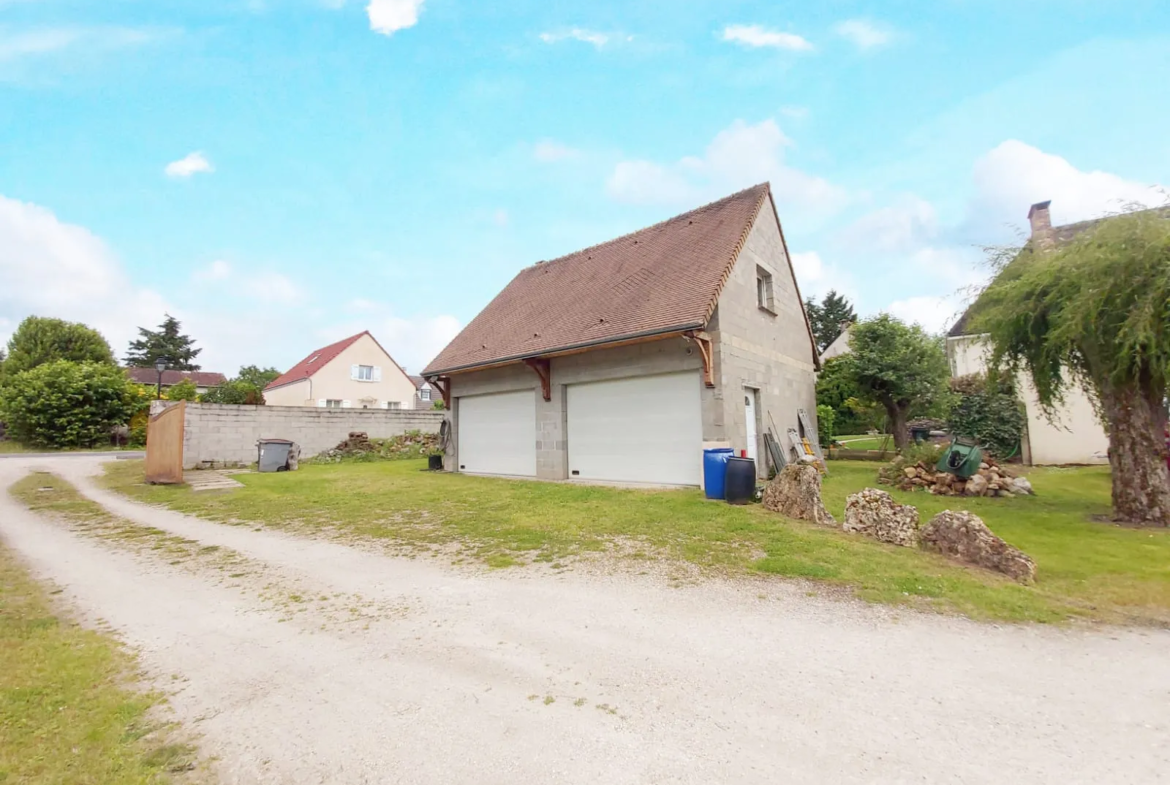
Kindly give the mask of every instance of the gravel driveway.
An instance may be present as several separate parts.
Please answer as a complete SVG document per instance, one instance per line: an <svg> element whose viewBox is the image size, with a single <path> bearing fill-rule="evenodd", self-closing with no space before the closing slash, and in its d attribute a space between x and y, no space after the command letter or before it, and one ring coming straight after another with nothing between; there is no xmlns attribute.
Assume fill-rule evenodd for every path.
<svg viewBox="0 0 1170 785"><path fill-rule="evenodd" d="M36 517L0 492L0 536L90 619L102 619L139 650L146 670L176 691L170 702L226 783L867 783L922 782L1146 783L1170 780L1170 632L990 626L815 596L803 585L775 580L707 581L678 588L657 577L575 571L557 574L533 568L475 573L277 532L215 524L133 503L97 488L87 478L100 471L97 459L12 459L0 463L0 489L34 466L53 469L116 514L237 555L248 568L232 574L209 565L177 564L73 531L64 523Z"/></svg>

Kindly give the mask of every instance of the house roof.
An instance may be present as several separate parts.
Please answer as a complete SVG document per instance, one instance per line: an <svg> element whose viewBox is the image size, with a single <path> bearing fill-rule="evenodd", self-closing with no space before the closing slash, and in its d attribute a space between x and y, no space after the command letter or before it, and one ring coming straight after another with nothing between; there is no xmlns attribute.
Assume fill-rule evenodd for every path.
<svg viewBox="0 0 1170 785"><path fill-rule="evenodd" d="M523 269L422 372L428 376L579 348L689 329L701 329L709 320L724 284L754 221L770 195L769 183L763 183L641 230Z"/></svg>
<svg viewBox="0 0 1170 785"><path fill-rule="evenodd" d="M1107 216L1099 218L1092 219L1054 227L1051 228L1051 237L1054 246L1065 245L1084 232L1105 222L1116 216ZM948 337L955 338L970 335L968 326L972 318L974 309L978 302L978 297L963 313L947 333ZM1170 217L1170 211L1165 208L1152 208L1150 212L1164 212L1166 217ZM1021 253L1031 248L1031 239L1021 248Z"/></svg>
<svg viewBox="0 0 1170 785"><path fill-rule="evenodd" d="M414 385L416 389L420 389L427 383L424 377L412 375L407 376Z"/></svg>
<svg viewBox="0 0 1170 785"><path fill-rule="evenodd" d="M185 379L189 379L198 387L217 387L228 381L224 374L215 372L193 371L165 370L162 375L162 386L172 386ZM139 384L154 385L159 382L159 375L155 368L151 367L146 368L132 367L125 370L131 380Z"/></svg>
<svg viewBox="0 0 1170 785"><path fill-rule="evenodd" d="M308 379L320 368L335 358L343 351L364 335L371 335L367 330L316 350L308 355L288 371L268 384L264 389L267 390Z"/></svg>

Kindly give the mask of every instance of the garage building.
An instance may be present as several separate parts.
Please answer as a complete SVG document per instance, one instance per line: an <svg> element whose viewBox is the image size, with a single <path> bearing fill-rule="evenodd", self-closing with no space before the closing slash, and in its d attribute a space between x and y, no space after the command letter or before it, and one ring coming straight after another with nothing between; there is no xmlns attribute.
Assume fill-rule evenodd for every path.
<svg viewBox="0 0 1170 785"><path fill-rule="evenodd" d="M779 433L796 426L798 408L814 415L817 354L770 190L765 183L634 233L522 270L422 373L446 400L452 432L445 468L474 474L663 485L701 485L704 446L731 446L756 458L759 475L766 473L762 435L770 424Z"/></svg>

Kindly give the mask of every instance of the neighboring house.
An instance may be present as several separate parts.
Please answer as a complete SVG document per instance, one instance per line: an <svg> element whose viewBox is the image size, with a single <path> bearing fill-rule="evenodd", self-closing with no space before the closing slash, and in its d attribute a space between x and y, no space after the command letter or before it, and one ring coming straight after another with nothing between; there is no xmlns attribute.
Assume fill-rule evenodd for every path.
<svg viewBox="0 0 1170 785"><path fill-rule="evenodd" d="M854 326L854 324L843 324L840 333L820 355L820 361L823 365L827 360L843 355L850 351L850 346L849 344Z"/></svg>
<svg viewBox="0 0 1170 785"><path fill-rule="evenodd" d="M365 331L312 352L294 367L265 387L264 394L267 406L312 406L326 408L368 408L413 409L416 390L413 382L369 332Z"/></svg>
<svg viewBox="0 0 1170 785"><path fill-rule="evenodd" d="M190 379L194 384L198 393L203 394L224 384L228 380L224 374L212 372L167 370L162 373L161 385L164 390L186 379ZM149 386L157 386L159 382L159 374L154 367L148 368L127 368L126 372L130 379L137 383Z"/></svg>
<svg viewBox="0 0 1170 785"><path fill-rule="evenodd" d="M1054 422L1050 422L1041 410L1034 388L1026 374L1020 374L1019 387L1025 405L1027 426L1022 445L1022 453L1025 463L1037 465L1086 464L1108 463L1108 438L1094 411L1092 400L1086 392L1076 386L1070 387ZM969 307L950 330L947 337L947 351L953 377L986 372L989 349L985 335L973 333L967 328L973 311ZM1099 219L1055 227L1051 225L1049 201L1032 205L1028 215L1031 226L1030 246L1043 249L1066 243L1078 234L1109 218Z"/></svg>
<svg viewBox="0 0 1170 785"><path fill-rule="evenodd" d="M445 461L448 469L485 474L675 485L700 485L703 446L729 446L756 459L758 474L765 476L763 433L773 422L779 436L797 425L798 408L815 417L816 350L768 183L761 184L675 218L572 254L523 269L422 373L447 401L453 431Z"/></svg>
<svg viewBox="0 0 1170 785"><path fill-rule="evenodd" d="M433 408L435 400L439 400L437 392L431 384L422 376L409 376L410 380L415 384L416 390L414 401L413 408L429 410Z"/></svg>

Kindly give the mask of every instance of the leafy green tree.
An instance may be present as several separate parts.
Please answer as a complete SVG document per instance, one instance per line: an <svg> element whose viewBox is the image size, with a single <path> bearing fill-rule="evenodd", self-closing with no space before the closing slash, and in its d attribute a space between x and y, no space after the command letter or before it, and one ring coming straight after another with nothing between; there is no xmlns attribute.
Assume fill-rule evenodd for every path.
<svg viewBox="0 0 1170 785"><path fill-rule="evenodd" d="M946 418L952 434L972 439L988 449L999 459L1008 459L1019 449L1026 422L1026 417L1021 403L1012 385L1006 381L1006 377L988 377L982 374L974 374L950 380L950 387L955 396L955 403Z"/></svg>
<svg viewBox="0 0 1170 785"><path fill-rule="evenodd" d="M848 299L831 289L819 304L810 298L806 300L805 307L819 352L823 352L841 333L844 325L851 324L857 321L856 313Z"/></svg>
<svg viewBox="0 0 1170 785"><path fill-rule="evenodd" d="M281 372L276 369L271 367L261 368L255 365L241 367L236 380L250 384L258 390L262 390L269 384L281 375Z"/></svg>
<svg viewBox="0 0 1170 785"><path fill-rule="evenodd" d="M111 363L76 362L55 360L11 376L0 390L0 415L6 420L10 435L27 445L53 447L92 447L108 441L112 428L127 423L137 406L133 386L121 370Z"/></svg>
<svg viewBox="0 0 1170 785"><path fill-rule="evenodd" d="M851 335L850 352L842 357L864 400L879 404L886 412L896 449L900 450L910 443L908 421L913 412L932 410L948 399L947 381L949 377L949 366L941 338L931 337L917 325L909 326L886 313L857 323Z"/></svg>
<svg viewBox="0 0 1170 785"><path fill-rule="evenodd" d="M167 391L167 399L174 401L196 401L199 397L196 386L188 377L170 387Z"/></svg>
<svg viewBox="0 0 1170 785"><path fill-rule="evenodd" d="M825 361L817 377L816 396L818 406L829 406L835 413L835 434L852 434L865 432L872 428L879 428L885 420L884 412L872 403L864 401L864 395L855 378L852 365L846 356L842 355Z"/></svg>
<svg viewBox="0 0 1170 785"><path fill-rule="evenodd" d="M74 362L92 362L113 365L116 361L109 345L101 334L83 324L69 322L59 319L30 316L23 320L8 342L7 357L3 364L3 373L6 378L57 360L66 360Z"/></svg>
<svg viewBox="0 0 1170 785"><path fill-rule="evenodd" d="M200 398L203 403L212 403L242 405L264 405L265 401L262 390L250 382L239 379L233 379L216 388L210 389Z"/></svg>
<svg viewBox="0 0 1170 785"><path fill-rule="evenodd" d="M1058 247L1028 246L1019 252L1000 249L992 259L1001 270L976 303L972 312L972 328L987 335L992 348L991 367L1012 375L1022 371L1030 377L1042 408L1055 423L1066 391L1078 386L1090 392L1109 437L1113 511L1118 520L1146 524L1170 526L1170 477L1167 470L1164 434L1167 422L1166 396L1170 380L1170 210L1150 210L1114 216Z"/></svg>
<svg viewBox="0 0 1170 785"><path fill-rule="evenodd" d="M168 368L187 371L197 371L202 367L193 362L202 350L194 347L194 340L181 332L181 323L167 313L158 330L139 329L140 338L131 342L125 360L126 364L131 367L153 367L158 357L165 357L169 359Z"/></svg>

